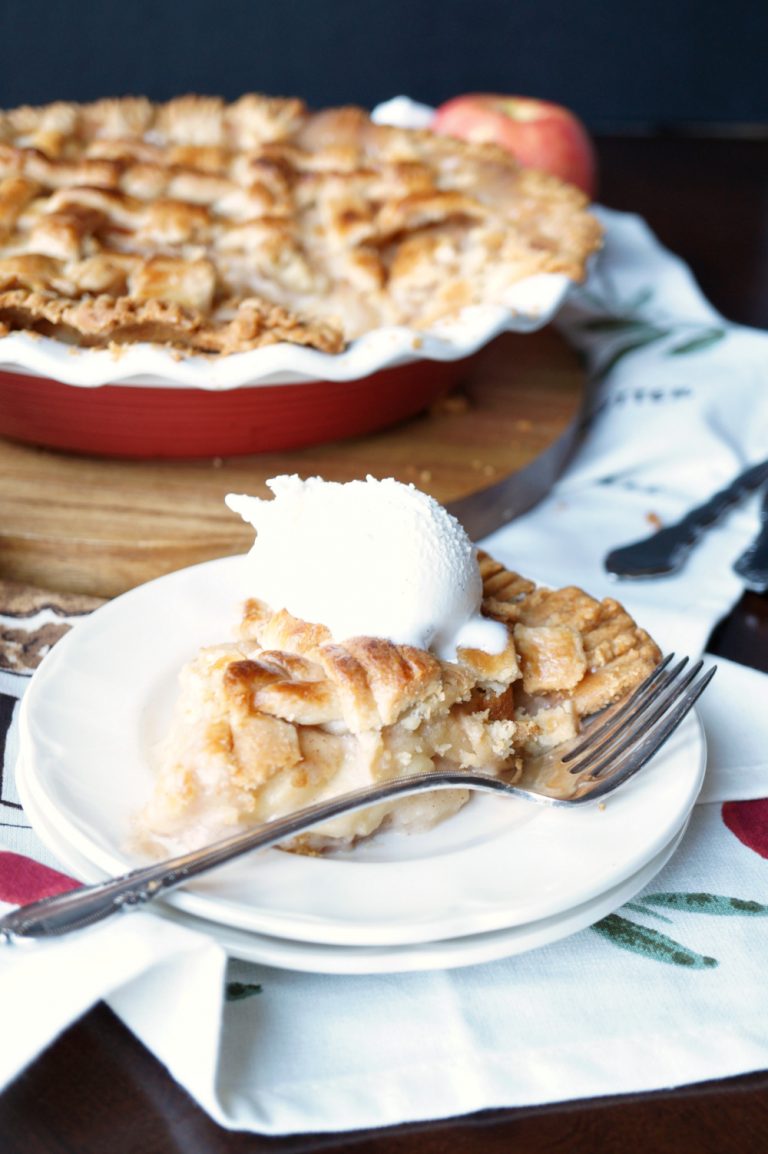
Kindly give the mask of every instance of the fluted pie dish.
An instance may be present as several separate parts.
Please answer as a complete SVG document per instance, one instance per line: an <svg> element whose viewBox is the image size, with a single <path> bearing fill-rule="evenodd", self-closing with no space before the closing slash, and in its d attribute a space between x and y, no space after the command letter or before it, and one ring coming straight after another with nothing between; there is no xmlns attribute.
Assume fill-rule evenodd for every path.
<svg viewBox="0 0 768 1154"><path fill-rule="evenodd" d="M583 279L587 260L600 243L600 230L578 190L519 165L498 148L377 123L357 107L310 112L300 100L248 95L230 104L213 97L183 97L158 106L138 97L13 110L0 116L0 362L4 367L3 434L74 448L144 455L184 455L286 447L366 430L418 410L456 380L464 360L501 331L537 328L555 313L570 282ZM67 431L66 406L77 418ZM118 415L123 428L108 432Z"/></svg>

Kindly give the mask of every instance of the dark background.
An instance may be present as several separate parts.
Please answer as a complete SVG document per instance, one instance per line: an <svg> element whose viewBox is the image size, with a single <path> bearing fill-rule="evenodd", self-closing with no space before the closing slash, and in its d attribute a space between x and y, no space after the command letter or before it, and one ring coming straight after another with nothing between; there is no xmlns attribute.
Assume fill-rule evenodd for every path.
<svg viewBox="0 0 768 1154"><path fill-rule="evenodd" d="M0 0L0 108L63 99L83 100L132 93L163 99L185 92L215 93L231 99L246 91L302 96L313 106L352 102L368 106L401 92L434 104L463 91L481 90L542 96L573 107L595 132L644 132L689 129L718 133L738 127L755 132L768 125L768 0L523 0L381 0L217 0Z"/></svg>

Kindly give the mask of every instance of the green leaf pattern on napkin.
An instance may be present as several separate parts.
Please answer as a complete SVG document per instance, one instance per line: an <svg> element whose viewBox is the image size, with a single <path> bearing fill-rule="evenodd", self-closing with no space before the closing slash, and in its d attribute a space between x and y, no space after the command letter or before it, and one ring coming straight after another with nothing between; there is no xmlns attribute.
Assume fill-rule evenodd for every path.
<svg viewBox="0 0 768 1154"><path fill-rule="evenodd" d="M768 906L755 901L707 893L693 892L685 893L663 892L646 895L642 900L645 905L709 914L719 916L768 916Z"/></svg>
<svg viewBox="0 0 768 1154"><path fill-rule="evenodd" d="M717 959L696 952L659 930L616 913L607 916L591 927L594 932L619 947L659 962L697 969L713 968L719 964ZM768 916L768 905L746 899L701 892L660 892L643 895L642 900L626 903L622 910L658 919L672 925L673 919L658 912L657 907L671 911L719 916L737 916L760 917Z"/></svg>
<svg viewBox="0 0 768 1154"><path fill-rule="evenodd" d="M669 355L678 355L694 353L706 350L721 340L725 334L724 330L718 327L702 328L698 334L678 345L667 350Z"/></svg>
<svg viewBox="0 0 768 1154"><path fill-rule="evenodd" d="M661 324L639 316L639 311L653 299L653 290L647 287L630 299L620 300L608 290L603 296L586 289L578 290L577 296L589 306L600 311L601 315L590 317L575 324L582 332L617 336L618 340L594 375L599 380L605 378L625 356L651 344L656 344L670 338L682 338L661 349L662 355L671 356L689 355L707 350L724 338L726 330L719 326L689 322L673 324Z"/></svg>
<svg viewBox="0 0 768 1154"><path fill-rule="evenodd" d="M719 964L716 959L695 952L655 929L647 927L616 914L611 914L593 926L593 930L619 947L661 962L698 969L715 967Z"/></svg>
<svg viewBox="0 0 768 1154"><path fill-rule="evenodd" d="M234 1001L239 1001L259 994L263 991L261 984L236 981L230 981L226 983L225 992L225 997L227 1002Z"/></svg>

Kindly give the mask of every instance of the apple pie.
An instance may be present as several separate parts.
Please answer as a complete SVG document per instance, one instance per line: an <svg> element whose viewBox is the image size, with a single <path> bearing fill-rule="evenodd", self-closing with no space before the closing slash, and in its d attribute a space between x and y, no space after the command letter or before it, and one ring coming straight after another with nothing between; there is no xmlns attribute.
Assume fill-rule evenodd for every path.
<svg viewBox="0 0 768 1154"><path fill-rule="evenodd" d="M204 648L183 671L175 724L162 748L154 792L138 823L143 847L158 855L193 847L362 785L441 768L476 769L517 781L528 758L576 735L582 719L628 694L655 666L661 656L654 642L614 599L598 601L575 587L552 590L538 586L480 552L484 615L506 626L506 644L499 653L459 647L455 661L445 661L424 650L367 636L335 643L324 625L305 622L254 599L246 603L237 642ZM455 812L467 800L468 792L451 789L399 800L340 817L293 840L289 848L312 853L367 837L385 823L406 829L423 829Z"/></svg>
<svg viewBox="0 0 768 1154"><path fill-rule="evenodd" d="M82 347L117 346L148 340L191 352L225 355L283 341L338 353L354 338L384 325L401 324L422 330L472 304L503 304L510 286L536 273L559 273L582 280L588 255L599 246L600 229L580 191L546 174L521 168L510 155L493 145L473 144L429 133L374 124L365 112L353 107L310 112L301 101L248 94L230 105L215 97L188 96L157 105L139 97L19 108L0 114L0 335L26 329Z"/></svg>

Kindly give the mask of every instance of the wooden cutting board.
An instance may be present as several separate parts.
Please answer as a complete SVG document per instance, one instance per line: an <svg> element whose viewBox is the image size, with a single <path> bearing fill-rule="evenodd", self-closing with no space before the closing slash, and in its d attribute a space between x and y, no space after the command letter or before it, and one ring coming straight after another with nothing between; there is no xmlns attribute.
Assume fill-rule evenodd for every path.
<svg viewBox="0 0 768 1154"><path fill-rule="evenodd" d="M445 502L482 488L531 462L560 436L579 411L585 387L580 360L551 327L533 335L509 334L501 337L472 360L464 384L424 415L377 434L295 451L226 459L183 461L131 461L72 455L0 439L0 578L30 583L47 589L109 597L167 572L208 559L246 551L252 543L253 531L228 510L222 500L228 491L267 495L266 479L280 473L321 476L331 480L392 476L420 487Z"/></svg>

